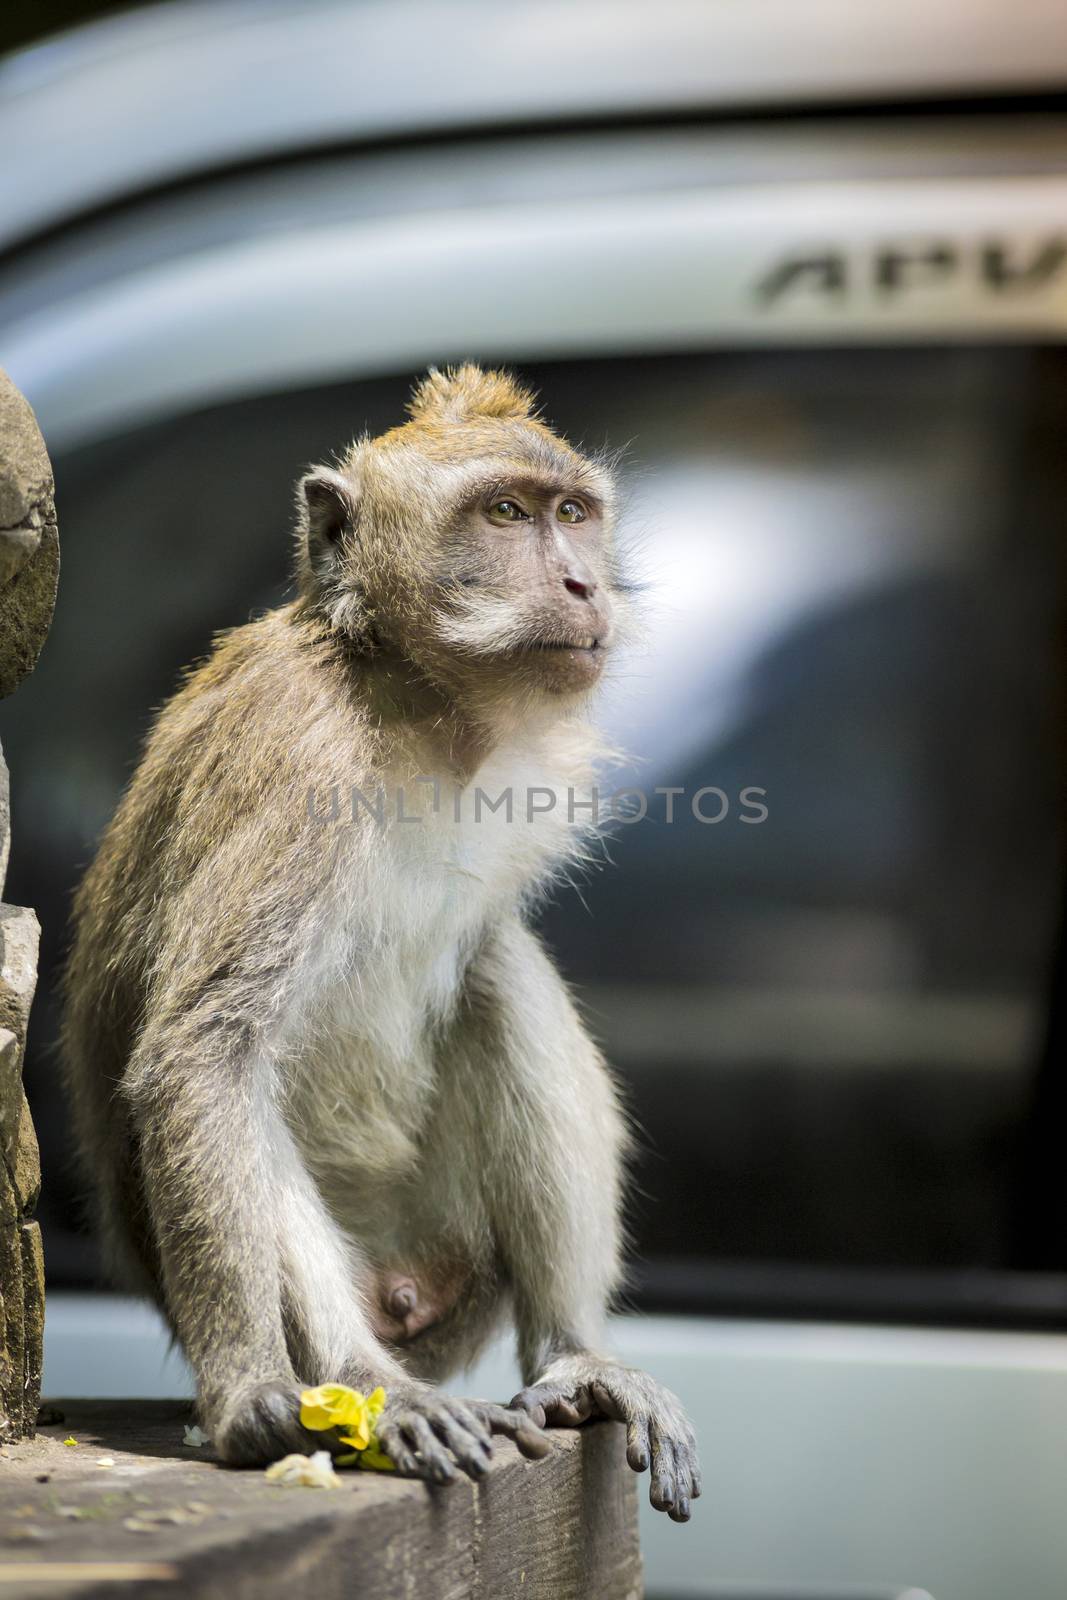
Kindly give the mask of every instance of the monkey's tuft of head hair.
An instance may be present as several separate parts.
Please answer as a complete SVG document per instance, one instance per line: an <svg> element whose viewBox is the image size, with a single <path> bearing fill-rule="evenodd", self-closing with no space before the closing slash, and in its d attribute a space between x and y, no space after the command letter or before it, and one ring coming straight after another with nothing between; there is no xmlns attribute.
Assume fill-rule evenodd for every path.
<svg viewBox="0 0 1067 1600"><path fill-rule="evenodd" d="M461 422L484 418L501 419L527 419L536 416L535 396L505 371L485 370L471 362L457 367L449 367L442 371L433 367L416 387L405 409L414 422Z"/></svg>

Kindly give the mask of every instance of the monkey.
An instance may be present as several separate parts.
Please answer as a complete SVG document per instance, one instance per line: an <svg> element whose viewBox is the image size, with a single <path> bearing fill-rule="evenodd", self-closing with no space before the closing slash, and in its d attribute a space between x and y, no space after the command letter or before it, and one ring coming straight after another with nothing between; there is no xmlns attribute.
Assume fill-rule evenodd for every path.
<svg viewBox="0 0 1067 1600"><path fill-rule="evenodd" d="M622 1281L621 1201L630 1135L615 1083L529 917L539 895L588 849L593 778L602 749L587 707L633 607L619 568L615 463L582 452L546 424L532 394L509 373L467 365L430 372L412 392L405 421L305 473L297 490L294 598L223 634L156 717L133 777L75 896L61 1035L65 1077L111 1273L157 1302L196 1377L198 1415L224 1463L251 1466L324 1444L299 1422L301 1387L334 1381L387 1392L377 1436L399 1471L439 1484L486 1475L495 1434L510 1437L531 1460L551 1449L546 1429L605 1416L624 1423L630 1467L650 1473L651 1504L684 1522L701 1485L693 1431L675 1395L600 1350L603 1318ZM455 1398L441 1389L511 1319L523 1386L509 1405ZM322 797L351 787L368 802L323 818ZM499 802L474 821L469 803L476 789ZM534 790L562 797L558 806L522 804ZM519 797L510 818L498 806L505 786ZM399 803L373 815L376 793Z"/></svg>

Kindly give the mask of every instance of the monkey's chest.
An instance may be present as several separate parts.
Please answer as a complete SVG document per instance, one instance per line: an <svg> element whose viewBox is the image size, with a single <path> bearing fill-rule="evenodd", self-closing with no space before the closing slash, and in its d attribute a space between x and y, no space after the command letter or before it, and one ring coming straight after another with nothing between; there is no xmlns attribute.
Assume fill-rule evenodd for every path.
<svg viewBox="0 0 1067 1600"><path fill-rule="evenodd" d="M288 1102L290 1125L308 1163L335 1212L390 1204L385 1191L415 1170L437 1097L437 1041L455 1006L473 946L484 924L486 896L449 864L416 859L397 862L389 876L389 898L356 907L347 949L339 955L311 1010L315 1019L294 1063Z"/></svg>
<svg viewBox="0 0 1067 1600"><path fill-rule="evenodd" d="M400 942L368 959L321 999L316 1026L305 1044L291 1084L290 1122L313 1172L334 1191L403 1175L413 1164L435 1094L436 1074L433 1034L458 985L457 954L411 950Z"/></svg>
<svg viewBox="0 0 1067 1600"><path fill-rule="evenodd" d="M308 1164L337 1218L374 1216L374 1226L393 1231L399 1188L411 1189L416 1171L432 1186L430 1125L439 1114L439 1041L455 1009L472 955L490 922L513 905L552 847L544 841L544 822L529 823L521 810L476 813L469 803L459 817L424 788L406 803L416 821L395 825L374 839L378 857L370 874L365 867L338 891L346 903L346 935L311 1010L315 1022L302 1045L289 1096L290 1125Z"/></svg>

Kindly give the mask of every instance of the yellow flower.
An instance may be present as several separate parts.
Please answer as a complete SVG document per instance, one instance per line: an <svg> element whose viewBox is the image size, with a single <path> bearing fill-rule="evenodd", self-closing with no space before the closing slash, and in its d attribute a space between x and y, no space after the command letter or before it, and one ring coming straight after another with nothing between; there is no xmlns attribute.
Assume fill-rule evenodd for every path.
<svg viewBox="0 0 1067 1600"><path fill-rule="evenodd" d="M72 1435L63 1441L63 1444L70 1447L74 1447L77 1445L77 1441Z"/></svg>
<svg viewBox="0 0 1067 1600"><path fill-rule="evenodd" d="M386 1398L384 1389L379 1386L368 1396L346 1386L338 1384L329 1384L302 1391L300 1417L302 1425L314 1431L335 1431L339 1441L359 1452L371 1451L378 1455L374 1424L385 1406Z"/></svg>

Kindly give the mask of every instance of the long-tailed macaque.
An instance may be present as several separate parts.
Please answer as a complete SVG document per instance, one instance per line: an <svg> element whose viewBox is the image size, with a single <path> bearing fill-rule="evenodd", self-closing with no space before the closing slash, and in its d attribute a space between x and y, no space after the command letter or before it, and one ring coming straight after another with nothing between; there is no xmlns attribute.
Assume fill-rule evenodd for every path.
<svg viewBox="0 0 1067 1600"><path fill-rule="evenodd" d="M139 767L78 893L67 983L65 1066L113 1270L156 1297L196 1374L200 1417L225 1462L251 1465L324 1443L299 1424L300 1387L334 1380L388 1392L378 1437L401 1471L439 1482L486 1473L493 1432L508 1434L532 1457L550 1448L544 1428L602 1415L625 1422L630 1466L651 1472L651 1503L683 1522L700 1488L693 1433L675 1397L650 1378L598 1352L602 1317L620 1275L620 1189L626 1133L609 1074L526 916L532 900L584 847L597 740L583 713L628 607L613 548L613 474L554 434L510 376L466 366L422 381L403 424L307 474L299 486L296 599L224 635L157 718ZM508 1310L514 1319L524 1390L506 1407L448 1397L434 1383L471 1362Z"/></svg>

